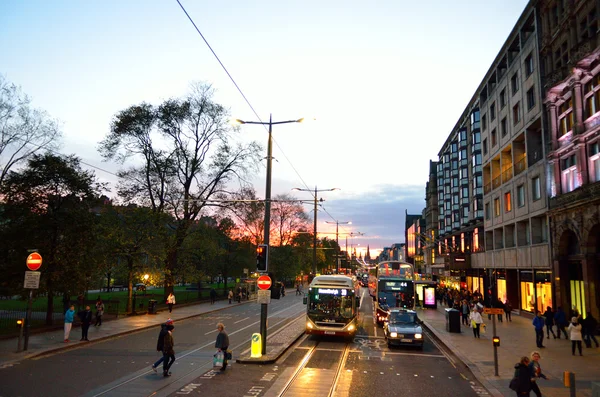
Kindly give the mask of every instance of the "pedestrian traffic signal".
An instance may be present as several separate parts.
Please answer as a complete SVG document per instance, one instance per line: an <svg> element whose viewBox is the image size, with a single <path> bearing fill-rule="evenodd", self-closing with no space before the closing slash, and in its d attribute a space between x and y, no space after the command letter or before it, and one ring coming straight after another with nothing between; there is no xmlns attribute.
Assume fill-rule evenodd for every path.
<svg viewBox="0 0 600 397"><path fill-rule="evenodd" d="M17 319L16 325L17 323L17 328L22 328L24 325L24 319Z"/></svg>
<svg viewBox="0 0 600 397"><path fill-rule="evenodd" d="M268 266L268 245L264 244L261 244L257 246L257 272L258 272L262 273L267 272Z"/></svg>
<svg viewBox="0 0 600 397"><path fill-rule="evenodd" d="M498 347L500 346L500 338L498 336L494 336L493 339L493 346Z"/></svg>

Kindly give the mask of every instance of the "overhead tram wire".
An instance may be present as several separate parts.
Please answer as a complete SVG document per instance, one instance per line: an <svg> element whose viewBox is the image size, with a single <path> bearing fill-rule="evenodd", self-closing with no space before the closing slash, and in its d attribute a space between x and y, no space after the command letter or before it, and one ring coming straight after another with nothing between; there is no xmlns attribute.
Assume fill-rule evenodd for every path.
<svg viewBox="0 0 600 397"><path fill-rule="evenodd" d="M227 69L199 29L198 27L183 5L181 4L180 0L176 0L179 5L200 36L208 47L221 66L236 88L250 108L259 121L263 123L262 119L260 117L252 105L243 92ZM307 184L294 166L281 147L275 139L273 139L276 145L281 151L282 154L294 171L304 186L308 189L310 189ZM263 125L266 131L267 129L266 125L263 124Z"/></svg>

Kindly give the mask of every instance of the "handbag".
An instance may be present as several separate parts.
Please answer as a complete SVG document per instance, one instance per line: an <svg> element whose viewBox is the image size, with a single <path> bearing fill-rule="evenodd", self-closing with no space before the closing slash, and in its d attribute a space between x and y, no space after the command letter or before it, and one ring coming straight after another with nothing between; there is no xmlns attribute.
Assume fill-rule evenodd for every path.
<svg viewBox="0 0 600 397"><path fill-rule="evenodd" d="M515 369L515 372L509 384L509 388L514 391L518 391L519 386L518 371L519 370Z"/></svg>
<svg viewBox="0 0 600 397"><path fill-rule="evenodd" d="M228 360L232 360L232 350L227 350L225 353L225 359Z"/></svg>
<svg viewBox="0 0 600 397"><path fill-rule="evenodd" d="M223 352L217 352L213 357L213 367L221 366L222 368L224 357Z"/></svg>

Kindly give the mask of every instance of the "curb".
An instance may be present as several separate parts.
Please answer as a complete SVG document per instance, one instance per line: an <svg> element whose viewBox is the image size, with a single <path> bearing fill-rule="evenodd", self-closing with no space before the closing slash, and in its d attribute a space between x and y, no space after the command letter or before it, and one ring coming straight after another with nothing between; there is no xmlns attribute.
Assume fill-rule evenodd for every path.
<svg viewBox="0 0 600 397"><path fill-rule="evenodd" d="M0 361L0 366L9 365L23 360L43 357L62 351L72 350L83 347L103 341L147 330L155 327L162 322L159 322L154 324L120 332L114 334L101 337L92 340L86 343L79 343L71 345L65 345L47 350L32 353L13 359L5 361ZM173 321L181 321L201 316L202 315L212 313L226 309L226 308L221 308L207 311L179 318ZM252 300L244 302L237 304L239 305L253 302Z"/></svg>
<svg viewBox="0 0 600 397"><path fill-rule="evenodd" d="M439 332L425 320L422 320L424 325L430 333L434 335L438 342L442 344L456 356L462 363L466 367L471 371L474 376L485 388L492 396L497 397L505 397L502 393L492 385L490 381L482 374L476 364L472 362L463 354L450 343L444 340Z"/></svg>

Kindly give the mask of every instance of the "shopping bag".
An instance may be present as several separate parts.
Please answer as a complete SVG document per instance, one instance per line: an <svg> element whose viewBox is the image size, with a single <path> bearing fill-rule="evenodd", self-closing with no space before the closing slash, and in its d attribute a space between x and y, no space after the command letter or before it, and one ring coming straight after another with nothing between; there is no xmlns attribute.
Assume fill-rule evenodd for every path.
<svg viewBox="0 0 600 397"><path fill-rule="evenodd" d="M486 324L484 323L482 323L480 327L481 328L480 331L483 335L484 334L486 333Z"/></svg>
<svg viewBox="0 0 600 397"><path fill-rule="evenodd" d="M222 368L223 364L223 361L224 357L223 352L217 352L213 357L213 365L214 367L221 366Z"/></svg>
<svg viewBox="0 0 600 397"><path fill-rule="evenodd" d="M232 360L232 350L227 350L225 353L225 359L228 360Z"/></svg>
<svg viewBox="0 0 600 397"><path fill-rule="evenodd" d="M472 328L477 328L477 324L475 320L472 320L471 323Z"/></svg>

